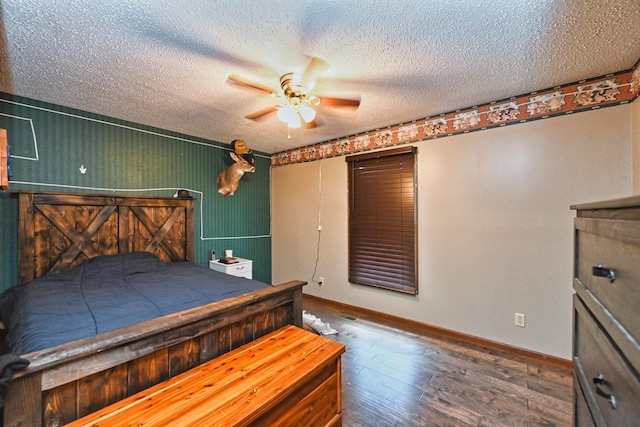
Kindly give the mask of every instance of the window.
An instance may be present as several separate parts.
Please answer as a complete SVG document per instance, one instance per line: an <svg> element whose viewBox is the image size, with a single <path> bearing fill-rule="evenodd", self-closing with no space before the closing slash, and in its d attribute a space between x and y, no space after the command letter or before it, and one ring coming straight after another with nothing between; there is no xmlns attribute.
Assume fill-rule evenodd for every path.
<svg viewBox="0 0 640 427"><path fill-rule="evenodd" d="M417 275L417 205L416 200L417 188L416 147L404 147L402 148L347 157L349 185L349 281L353 283L387 289L412 294L418 294Z"/></svg>

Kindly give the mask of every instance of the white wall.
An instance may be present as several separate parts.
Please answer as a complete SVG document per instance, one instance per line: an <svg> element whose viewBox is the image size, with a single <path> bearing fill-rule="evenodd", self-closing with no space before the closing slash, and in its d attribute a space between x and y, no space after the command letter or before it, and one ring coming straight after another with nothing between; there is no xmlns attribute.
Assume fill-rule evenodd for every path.
<svg viewBox="0 0 640 427"><path fill-rule="evenodd" d="M631 125L632 105L619 106L418 143L419 295L409 296L350 284L347 280L347 167L343 157L275 168L272 172L273 283L296 279L311 281L304 289L308 294L398 316L566 359L571 357L572 236L573 204L627 196L632 194L632 148ZM320 239L316 278L323 275L326 283L323 287L311 282L316 262L319 234ZM526 314L526 329L514 327L514 312Z"/></svg>

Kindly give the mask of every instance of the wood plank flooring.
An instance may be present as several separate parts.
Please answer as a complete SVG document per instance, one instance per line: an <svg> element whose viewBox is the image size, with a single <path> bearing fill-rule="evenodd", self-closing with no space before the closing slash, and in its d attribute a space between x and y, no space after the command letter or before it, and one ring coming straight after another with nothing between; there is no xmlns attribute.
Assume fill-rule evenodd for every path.
<svg viewBox="0 0 640 427"><path fill-rule="evenodd" d="M348 313L343 306L305 296L303 306L306 311L320 318L337 330L340 334L327 337L346 345L346 353L342 355L343 425L368 427L409 426L572 426L572 373L570 369L541 361L478 346L414 330L410 326L403 328L381 316Z"/></svg>

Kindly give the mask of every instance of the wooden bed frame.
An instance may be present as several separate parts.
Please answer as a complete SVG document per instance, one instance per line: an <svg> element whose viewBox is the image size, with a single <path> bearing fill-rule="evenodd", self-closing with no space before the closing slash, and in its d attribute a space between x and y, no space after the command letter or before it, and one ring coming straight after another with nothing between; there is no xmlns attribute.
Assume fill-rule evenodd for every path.
<svg viewBox="0 0 640 427"><path fill-rule="evenodd" d="M264 289L62 345L21 356L31 361L28 368L15 374L10 381L4 402L4 426L44 426L63 425L205 362L288 324L302 325L302 281L292 281ZM192 261L194 256L194 199L51 193L21 192L19 196L19 273L21 284L50 272L71 268L97 255L149 251L166 261Z"/></svg>

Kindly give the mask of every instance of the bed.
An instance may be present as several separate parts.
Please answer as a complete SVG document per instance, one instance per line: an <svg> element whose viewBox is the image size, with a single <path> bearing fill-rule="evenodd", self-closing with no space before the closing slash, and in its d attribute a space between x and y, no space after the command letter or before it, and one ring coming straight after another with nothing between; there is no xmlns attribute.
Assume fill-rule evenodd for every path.
<svg viewBox="0 0 640 427"><path fill-rule="evenodd" d="M241 280L247 288L233 296L194 306L191 300L177 312L159 312L160 318L149 315L133 324L113 322L95 335L88 333L70 342L53 342L52 346L19 354L30 362L27 368L13 374L4 397L4 426L45 426L62 425L174 376L288 324L302 327L302 281L293 281L273 286L256 284L246 279L233 278L194 264L198 275L218 274L229 280ZM89 271L94 276L106 275L102 270L91 270L97 265L117 263L127 276L125 291L133 285L130 277L141 277L149 267L156 276L149 282L164 294L163 282L156 279L167 274L163 268L178 269L179 274L186 275L180 268L193 263L195 238L193 213L194 199L53 193L19 192L19 276L21 284L50 280L43 288L74 280L79 271ZM144 305L142 300L154 298L153 292L136 301L134 296L128 296L129 312ZM143 272L137 264L128 264L131 258L143 260ZM58 326L60 330L76 329L76 321L66 320L74 327ZM99 288L93 299L99 302L104 295ZM115 306L105 305L103 314ZM153 301L153 307L162 306L161 302ZM199 289L193 293L207 293Z"/></svg>

